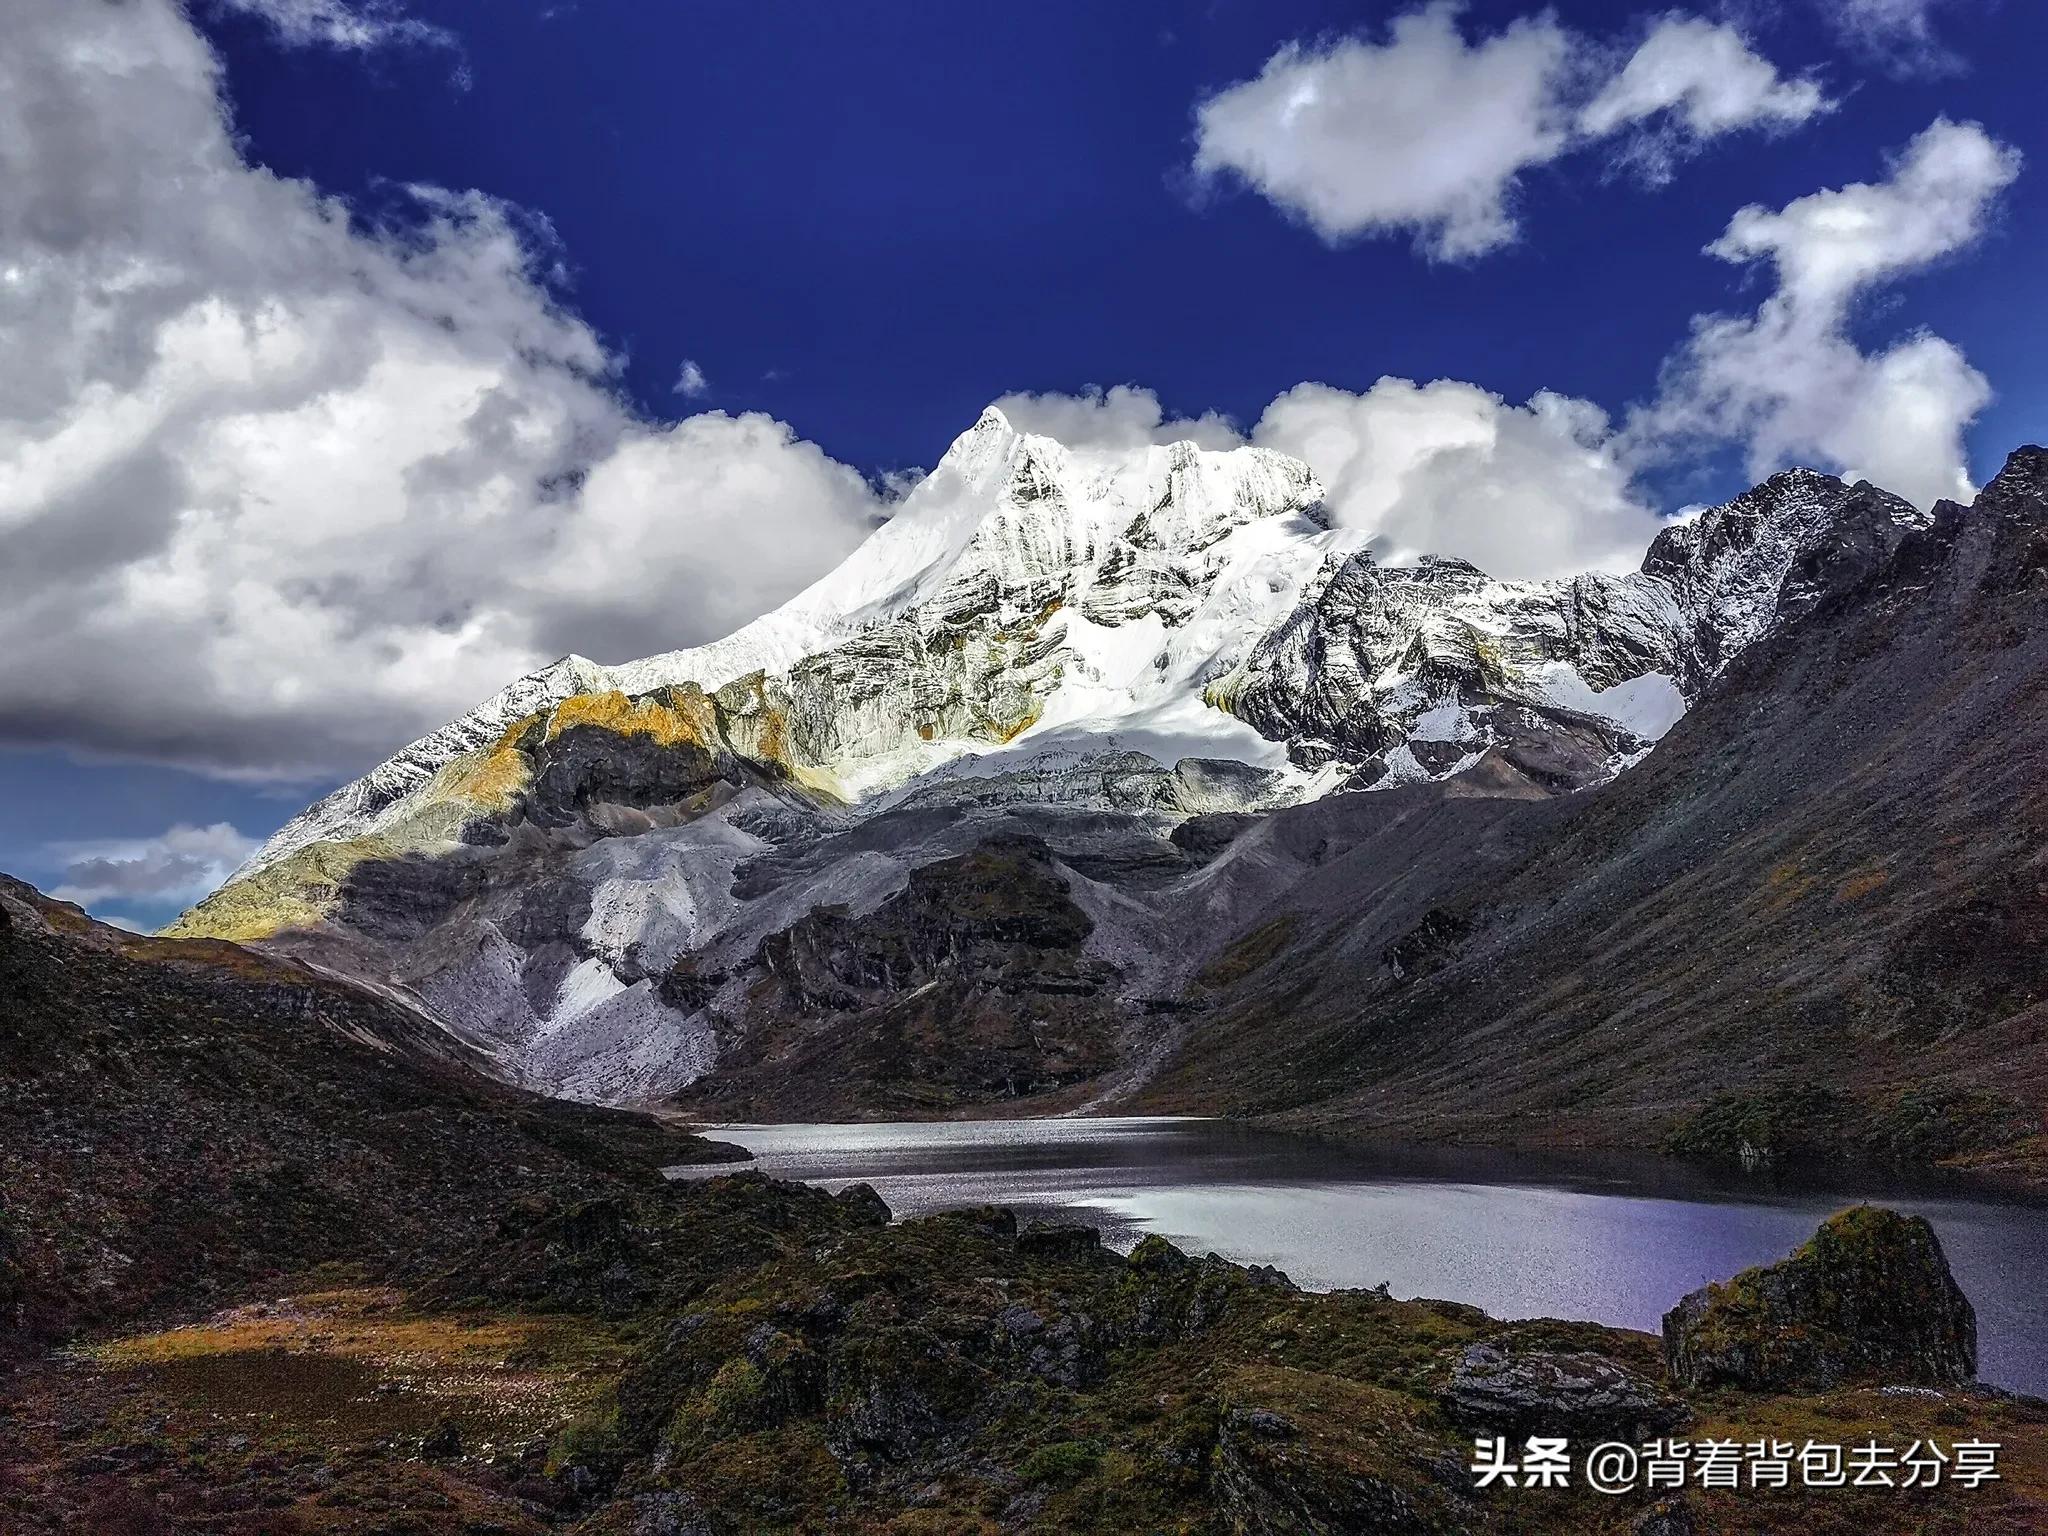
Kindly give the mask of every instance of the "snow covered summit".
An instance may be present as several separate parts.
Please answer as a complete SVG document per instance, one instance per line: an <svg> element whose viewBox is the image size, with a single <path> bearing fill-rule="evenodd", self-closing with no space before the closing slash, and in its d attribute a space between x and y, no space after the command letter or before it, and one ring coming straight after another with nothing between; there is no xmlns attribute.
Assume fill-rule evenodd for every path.
<svg viewBox="0 0 2048 1536"><path fill-rule="evenodd" d="M1366 553L1367 532L1327 527L1315 475L1300 461L1257 447L1211 452L1183 442L1115 456L1020 432L990 407L864 545L811 587L723 640L608 667L573 655L520 680L294 818L237 873L245 876L307 846L388 827L449 763L497 743L511 726L569 698L617 693L636 698L691 683L710 693L752 676L787 719L790 750L816 784L855 804L937 774L1002 774L1033 755L1138 752L1168 768L1191 757L1260 769L1261 798L1292 798L1461 771L1497 740L1564 722L1598 739L1573 774L1585 781L1631 760L1674 720L1702 675L1754 637L1798 551L1826 534L1827 510L1847 489L1823 476L1795 472L1665 534L1641 574L1538 583L1496 581L1458 561L1385 569Z"/></svg>

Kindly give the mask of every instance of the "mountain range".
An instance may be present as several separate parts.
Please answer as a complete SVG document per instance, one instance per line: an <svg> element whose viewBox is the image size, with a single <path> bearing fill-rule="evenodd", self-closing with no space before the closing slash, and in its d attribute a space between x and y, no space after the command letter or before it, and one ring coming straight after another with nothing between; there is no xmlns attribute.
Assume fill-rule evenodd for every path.
<svg viewBox="0 0 2048 1536"><path fill-rule="evenodd" d="M1367 533L1332 525L1308 467L1262 448L1086 450L1020 431L991 409L837 571L718 643L608 668L573 655L521 680L307 809L168 932L236 940L372 986L436 1021L499 1077L559 1096L735 1119L1045 1111L1117 1104L1258 1113L1331 1133L1684 1144L1701 1151L1997 1158L2031 1145L2044 985L2041 791L2048 454L2022 449L1972 506L1921 510L1877 488L1798 469L1664 526L1633 573L1502 581L1453 558L1382 564Z"/></svg>

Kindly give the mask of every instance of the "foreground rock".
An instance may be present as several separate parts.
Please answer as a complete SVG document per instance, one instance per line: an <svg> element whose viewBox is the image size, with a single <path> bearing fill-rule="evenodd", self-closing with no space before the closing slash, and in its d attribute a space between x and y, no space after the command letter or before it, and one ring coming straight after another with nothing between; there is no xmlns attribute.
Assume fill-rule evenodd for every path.
<svg viewBox="0 0 2048 1536"><path fill-rule="evenodd" d="M1831 1216L1808 1242L1784 1262L1751 1270L1688 1295L1662 1321L1668 1365L1673 1380L1690 1389L1727 1385L1757 1390L1795 1391L1832 1388L1851 1383L1944 1386L1966 1383L1976 1375L1975 1312L1950 1272L1938 1240L1927 1220L1865 1204Z"/></svg>
<svg viewBox="0 0 2048 1536"><path fill-rule="evenodd" d="M1690 1416L1687 1407L1642 1377L1592 1352L1511 1351L1491 1342L1469 1346L1459 1358L1444 1396L1445 1409L1455 1421L1473 1428L1518 1437L1536 1434L1643 1440L1683 1425Z"/></svg>

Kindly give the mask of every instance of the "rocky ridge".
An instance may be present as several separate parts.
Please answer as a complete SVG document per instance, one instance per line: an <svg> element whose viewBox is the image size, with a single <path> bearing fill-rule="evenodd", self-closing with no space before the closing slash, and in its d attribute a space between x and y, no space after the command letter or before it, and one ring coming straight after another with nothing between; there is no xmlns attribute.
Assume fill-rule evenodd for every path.
<svg viewBox="0 0 2048 1536"><path fill-rule="evenodd" d="M1724 664L1685 718L1641 765L1589 793L1512 806L1450 797L1458 781L1277 811L1260 830L1316 852L1283 897L1246 914L1271 940L1242 951L1241 974L1141 1103L1268 1115L1331 1135L1521 1137L1643 1145L1764 1165L1827 1157L1886 1164L1962 1161L2039 1177L2048 1072L2042 1029L2048 979L2030 935L2048 920L2048 803L2040 770L2048 698L2048 451L2019 450L1970 507L1944 502L1928 525L1894 541L1846 535L1790 566L1778 624Z"/></svg>
<svg viewBox="0 0 2048 1536"><path fill-rule="evenodd" d="M339 1260L381 1278L416 1273L481 1238L508 1193L587 1198L656 1182L659 1167L740 1155L637 1115L544 1099L507 1087L486 1072L490 1064L429 1016L352 982L223 942L152 940L96 924L75 909L0 875L0 1358L68 1331L234 1294L259 1278Z"/></svg>

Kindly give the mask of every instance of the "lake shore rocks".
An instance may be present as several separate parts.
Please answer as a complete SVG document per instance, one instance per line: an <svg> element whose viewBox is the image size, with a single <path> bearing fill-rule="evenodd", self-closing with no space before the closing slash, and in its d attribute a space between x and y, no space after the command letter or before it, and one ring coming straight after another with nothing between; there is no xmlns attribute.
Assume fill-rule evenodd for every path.
<svg viewBox="0 0 2048 1536"><path fill-rule="evenodd" d="M1975 1311L1955 1281L1931 1225L1923 1218L1862 1204L1832 1216L1791 1257L1694 1291L1662 1318L1667 1366L1674 1383L1689 1390L1720 1386L1779 1391L1823 1390L1856 1383L1940 1387L1964 1384L1975 1377L1977 1357Z"/></svg>

